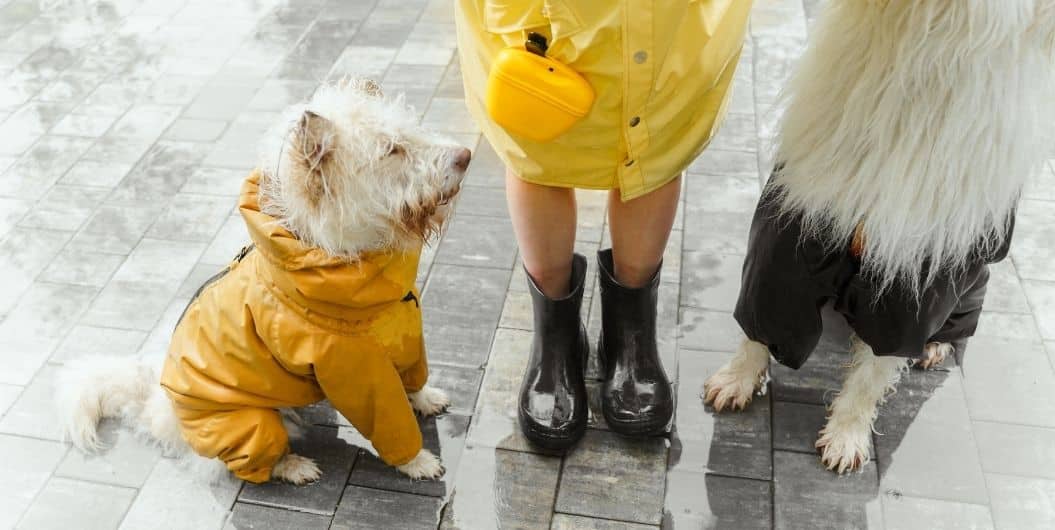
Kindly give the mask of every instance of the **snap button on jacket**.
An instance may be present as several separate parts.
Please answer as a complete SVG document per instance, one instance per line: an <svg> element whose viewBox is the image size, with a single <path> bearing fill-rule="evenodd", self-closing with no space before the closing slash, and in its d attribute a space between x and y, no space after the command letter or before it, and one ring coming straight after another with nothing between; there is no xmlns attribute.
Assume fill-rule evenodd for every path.
<svg viewBox="0 0 1055 530"><path fill-rule="evenodd" d="M202 456L221 458L236 476L252 482L267 481L273 466L288 450L287 438L277 408L305 406L327 398L373 445L382 460L393 466L409 462L423 446L420 431L406 393L420 390L427 380L427 369L416 283L419 253L373 253L354 261L328 256L321 249L307 247L259 208L259 174L253 172L244 183L238 204L254 245L252 249L205 285L190 303L175 330L160 381L172 400L186 441Z"/></svg>

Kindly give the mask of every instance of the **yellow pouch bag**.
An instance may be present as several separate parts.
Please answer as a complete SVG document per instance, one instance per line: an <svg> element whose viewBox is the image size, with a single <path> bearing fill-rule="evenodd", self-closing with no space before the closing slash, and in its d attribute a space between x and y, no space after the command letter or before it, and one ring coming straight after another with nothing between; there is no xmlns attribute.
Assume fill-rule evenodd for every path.
<svg viewBox="0 0 1055 530"><path fill-rule="evenodd" d="M561 135L586 116L592 106L595 96L594 91L585 78L566 65L545 55L546 39L533 32L523 48L513 47L504 49L497 55L490 70L486 94L486 107L490 118L510 133L538 142L547 142Z"/></svg>

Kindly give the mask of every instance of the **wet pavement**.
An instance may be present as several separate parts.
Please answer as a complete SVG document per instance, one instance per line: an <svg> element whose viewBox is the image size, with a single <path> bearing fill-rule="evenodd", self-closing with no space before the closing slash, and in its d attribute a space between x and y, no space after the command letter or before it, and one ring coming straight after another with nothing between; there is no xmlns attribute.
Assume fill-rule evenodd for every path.
<svg viewBox="0 0 1055 530"><path fill-rule="evenodd" d="M205 0L0 0L0 321L0 528L464 528L644 529L651 528L1055 528L1055 173L1050 165L1030 186L1020 209L1011 259L995 267L985 314L962 367L910 373L880 413L873 442L876 457L862 472L839 478L823 470L811 447L847 359L838 323L811 362L797 372L775 366L770 390L742 414L714 415L697 397L704 379L732 355L739 334L731 316L750 214L770 164L765 150L776 118L770 109L818 9L818 0L758 0L727 123L709 150L690 168L660 287L661 345L665 367L677 381L677 428L667 437L635 442L610 433L596 414L584 441L566 455L538 453L515 428L515 395L530 339L530 303L502 193L502 167L465 111L455 53L451 1ZM475 147L474 160L452 229L426 254L420 275L433 383L450 391L454 404L448 414L421 422L426 445L442 456L449 472L441 482L412 482L379 462L348 423L324 403L304 411L312 427L293 447L320 462L324 477L312 486L248 485L228 478L207 486L127 432L104 425L109 451L89 457L61 443L50 403L56 367L70 358L96 353L154 358L163 354L170 329L195 288L233 256L247 238L233 201L254 160L256 138L281 108L310 94L319 81L346 74L371 75L390 92L404 92L426 122ZM589 255L606 245L604 194L583 191L580 195L578 250ZM599 330L599 302L592 263L584 310L593 338Z"/></svg>

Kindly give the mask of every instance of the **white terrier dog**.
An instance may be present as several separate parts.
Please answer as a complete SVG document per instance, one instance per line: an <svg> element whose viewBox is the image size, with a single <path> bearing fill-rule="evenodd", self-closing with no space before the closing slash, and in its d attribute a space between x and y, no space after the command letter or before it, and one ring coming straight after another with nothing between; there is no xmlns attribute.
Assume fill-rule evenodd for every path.
<svg viewBox="0 0 1055 530"><path fill-rule="evenodd" d="M816 345L821 331L819 307L831 301L854 330L849 371L816 444L824 466L839 473L860 467L869 460L869 441L878 406L913 358L922 369L935 366L954 351L952 344L974 334L988 276L986 265L1007 255L1016 204L1025 183L1051 150L1055 97L1055 0L841 0L828 2L787 88L786 107L778 135L777 166L756 211L736 317L747 336L734 359L707 380L702 397L718 411L743 408L766 382L771 354L781 363L797 369Z"/></svg>
<svg viewBox="0 0 1055 530"><path fill-rule="evenodd" d="M104 417L118 418L174 456L198 456L221 459L236 476L256 483L275 478L302 485L318 478L321 472L312 460L288 452L287 436L297 434L291 409L327 398L371 441L381 458L411 478L438 478L444 471L439 459L423 447L413 411L429 416L443 411L450 401L442 391L428 387L416 286L417 253L424 242L445 225L469 162L469 151L419 126L415 113L398 98L385 98L372 82L346 81L320 87L307 104L290 109L288 119L265 138L259 169L244 184L240 207L256 246L245 248L230 266L201 287L177 325L162 373L145 362L124 358L86 358L66 363L56 381L56 400L65 433L75 446L86 451L99 449L97 422Z"/></svg>

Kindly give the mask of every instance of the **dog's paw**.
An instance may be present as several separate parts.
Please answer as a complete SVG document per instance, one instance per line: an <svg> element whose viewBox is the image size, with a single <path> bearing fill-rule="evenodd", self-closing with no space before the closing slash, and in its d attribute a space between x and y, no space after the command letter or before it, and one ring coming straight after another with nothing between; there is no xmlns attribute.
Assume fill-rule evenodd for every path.
<svg viewBox="0 0 1055 530"><path fill-rule="evenodd" d="M820 432L815 446L820 455L822 464L826 469L841 474L859 469L869 461L871 426L867 421L861 421L839 422L830 420Z"/></svg>
<svg viewBox="0 0 1055 530"><path fill-rule="evenodd" d="M291 453L289 453L277 462L272 471L272 478L285 481L297 485L302 485L314 482L320 478L322 473L319 467L312 459Z"/></svg>
<svg viewBox="0 0 1055 530"><path fill-rule="evenodd" d="M420 414L427 417L442 413L450 404L450 399L444 391L428 386L424 386L420 391L408 394L408 397L414 410Z"/></svg>
<svg viewBox="0 0 1055 530"><path fill-rule="evenodd" d="M704 382L703 397L705 404L712 405L716 413L728 409L734 411L743 410L751 401L755 392L760 388L766 375L736 369L731 364L727 364Z"/></svg>
<svg viewBox="0 0 1055 530"><path fill-rule="evenodd" d="M413 479L420 480L430 479L434 480L444 476L445 470L439 458L426 449L422 449L410 462L402 465L396 466L397 470Z"/></svg>
<svg viewBox="0 0 1055 530"><path fill-rule="evenodd" d="M916 365L923 369L927 369L936 368L942 364L947 357L953 355L955 349L952 344L948 343L931 342L926 345L924 352L924 358L917 361Z"/></svg>

